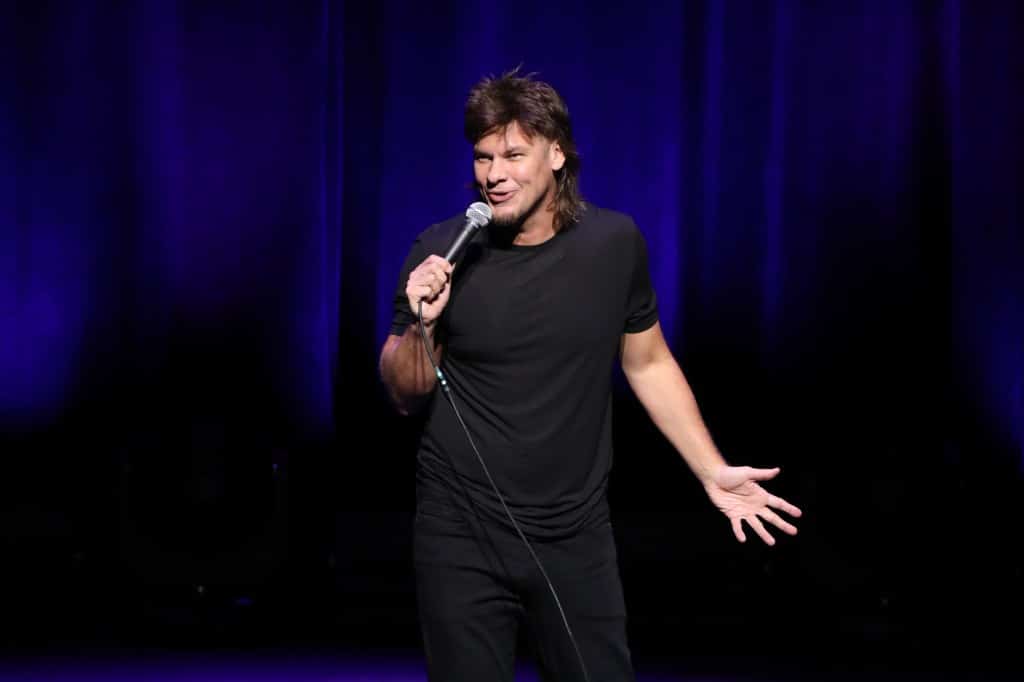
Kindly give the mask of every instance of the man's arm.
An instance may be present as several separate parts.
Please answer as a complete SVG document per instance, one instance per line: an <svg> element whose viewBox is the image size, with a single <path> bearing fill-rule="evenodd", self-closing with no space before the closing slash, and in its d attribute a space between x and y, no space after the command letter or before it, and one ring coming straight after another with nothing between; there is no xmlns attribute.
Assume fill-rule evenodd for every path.
<svg viewBox="0 0 1024 682"><path fill-rule="evenodd" d="M797 534L797 528L778 515L776 509L795 517L802 515L799 508L763 489L758 482L774 478L779 472L779 468L767 469L729 466L716 448L700 414L694 395L665 341L659 323L642 332L623 335L620 348L621 363L629 384L659 429L682 456L701 483L713 504L729 518L734 534L739 541L745 542L743 522L751 527L766 544L773 545L776 541L763 525L764 520L790 535Z"/></svg>
<svg viewBox="0 0 1024 682"><path fill-rule="evenodd" d="M384 344L380 358L380 374L392 401L401 414L408 415L418 410L424 404L436 385L437 378L425 349L418 321L414 319L401 336L390 334ZM435 362L441 364L442 350L435 333L439 318L449 299L451 288L449 284L453 265L439 256L432 254L409 273L405 291L410 311L415 315L421 314L428 344L431 349Z"/></svg>
<svg viewBox="0 0 1024 682"><path fill-rule="evenodd" d="M695 398L661 331L660 323L656 323L644 332L623 334L620 344L620 354L623 371L632 389L658 428L681 455L702 484L707 484L719 469L727 464L715 446L702 418Z"/></svg>
<svg viewBox="0 0 1024 682"><path fill-rule="evenodd" d="M424 347L421 333L417 322L409 325L402 336L389 335L382 348L380 359L380 374L390 397L399 412L404 415L410 415L420 409L437 384L437 378ZM435 340L435 323L426 326L427 341L431 346L435 362L440 363L444 350Z"/></svg>

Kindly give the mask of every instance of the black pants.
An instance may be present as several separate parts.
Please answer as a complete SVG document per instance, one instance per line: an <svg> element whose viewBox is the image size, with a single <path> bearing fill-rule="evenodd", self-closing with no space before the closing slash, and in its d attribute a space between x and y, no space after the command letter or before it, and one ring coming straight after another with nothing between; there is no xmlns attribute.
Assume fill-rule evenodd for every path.
<svg viewBox="0 0 1024 682"><path fill-rule="evenodd" d="M571 682L584 680L580 663L549 587L515 530L469 525L456 511L422 506L416 516L414 549L418 605L430 682L512 682L519 626L526 625L535 647L541 674L545 681ZM632 682L634 678L626 636L626 614L611 524L604 523L557 542L530 540L555 589L592 682Z"/></svg>

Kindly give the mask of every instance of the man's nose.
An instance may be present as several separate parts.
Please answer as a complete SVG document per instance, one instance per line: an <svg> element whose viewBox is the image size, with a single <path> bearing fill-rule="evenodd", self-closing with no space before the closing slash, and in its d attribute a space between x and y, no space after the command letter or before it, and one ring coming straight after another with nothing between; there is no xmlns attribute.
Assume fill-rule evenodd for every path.
<svg viewBox="0 0 1024 682"><path fill-rule="evenodd" d="M489 186L495 186L505 179L506 175L506 167L503 161L500 157L496 157L489 166L487 177L487 182Z"/></svg>

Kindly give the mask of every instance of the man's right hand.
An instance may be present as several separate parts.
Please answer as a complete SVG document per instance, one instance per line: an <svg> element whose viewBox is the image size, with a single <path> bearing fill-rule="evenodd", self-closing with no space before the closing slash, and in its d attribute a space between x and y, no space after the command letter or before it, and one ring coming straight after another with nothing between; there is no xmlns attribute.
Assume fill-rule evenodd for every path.
<svg viewBox="0 0 1024 682"><path fill-rule="evenodd" d="M422 315L424 325L430 327L435 323L449 300L450 292L450 282L453 265L439 255L431 255L412 271L409 276L406 289L406 293L411 310L415 314L419 314L419 302L423 300Z"/></svg>

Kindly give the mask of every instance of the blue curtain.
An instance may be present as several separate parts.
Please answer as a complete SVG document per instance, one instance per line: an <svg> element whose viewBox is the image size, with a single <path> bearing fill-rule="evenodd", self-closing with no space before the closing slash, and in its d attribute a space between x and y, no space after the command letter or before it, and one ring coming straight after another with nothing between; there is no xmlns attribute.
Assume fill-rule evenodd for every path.
<svg viewBox="0 0 1024 682"><path fill-rule="evenodd" d="M555 85L568 101L582 158L583 195L597 204L632 213L647 238L664 327L725 453L738 461L782 465L793 477L781 489L814 511L851 545L840 552L850 575L893 577L876 557L899 547L915 523L916 480L975 491L986 502L989 475L1018 490L1024 455L1024 235L1020 204L1024 71L1019 4L943 2L735 2L635 3L596 10L592 3L377 2L210 3L36 2L4 8L0 91L0 427L19 455L23 505L67 512L87 503L79 487L53 482L53 464L103 488L124 458L166 474L186 451L202 453L176 475L215 501L229 495L226 474L203 474L207 454L224 470L267 471L286 453L316 452L304 469L309 517L338 507L410 507L412 424L391 414L377 380L377 353L387 331L399 267L414 236L429 224L465 210L471 158L461 125L463 99L475 80L519 65ZM623 400L615 487L623 512L676 505L686 475L627 398ZM86 466L79 456L84 446L101 453Z"/></svg>

